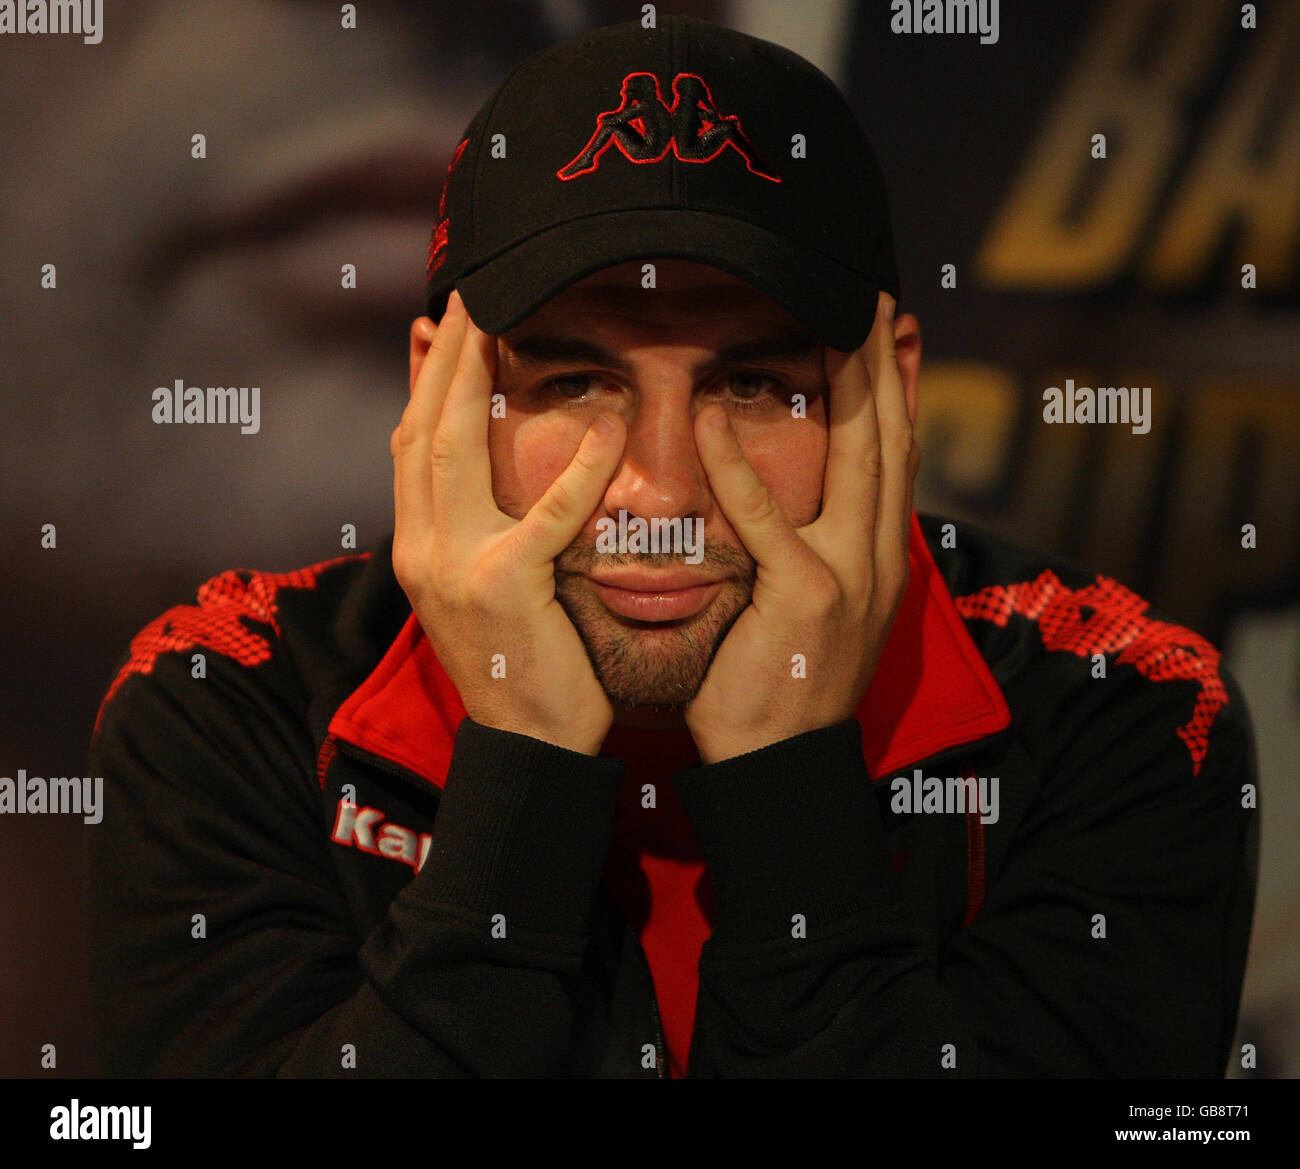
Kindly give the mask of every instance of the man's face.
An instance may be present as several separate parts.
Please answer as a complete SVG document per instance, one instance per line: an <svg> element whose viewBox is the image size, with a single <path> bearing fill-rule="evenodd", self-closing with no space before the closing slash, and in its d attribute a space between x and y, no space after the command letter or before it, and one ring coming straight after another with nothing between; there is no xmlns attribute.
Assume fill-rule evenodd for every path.
<svg viewBox="0 0 1300 1169"><path fill-rule="evenodd" d="M716 502L697 451L693 429L694 416L712 401L724 404L743 454L796 528L818 517L827 448L824 347L781 306L743 280L713 268L683 261L656 262L656 288L642 288L642 261L603 270L574 284L498 339L497 392L505 395L506 413L491 423L490 444L494 492L502 511L521 519L569 464L591 419L600 411L619 414L628 432L623 455L600 506L556 564L557 597L584 641L599 679L616 706L679 709L694 696L724 635L750 601L756 566ZM629 518L702 520L703 558L689 564L686 551L643 553L597 551L600 520L616 521L622 508ZM795 394L805 397L806 418L791 408ZM670 593L697 581L706 586Z"/></svg>

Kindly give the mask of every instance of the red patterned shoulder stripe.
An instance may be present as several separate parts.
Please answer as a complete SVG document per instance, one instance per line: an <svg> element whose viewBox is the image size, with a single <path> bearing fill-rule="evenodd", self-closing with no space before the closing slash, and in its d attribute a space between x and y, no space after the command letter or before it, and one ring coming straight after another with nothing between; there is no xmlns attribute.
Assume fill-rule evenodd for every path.
<svg viewBox="0 0 1300 1169"><path fill-rule="evenodd" d="M146 626L132 639L128 658L111 683L96 716L94 731L97 735L105 708L128 678L135 674L150 674L161 655L201 649L226 657L249 669L271 658L271 643L264 634L245 624L244 619L269 626L278 639L280 635L278 595L284 589L313 589L323 573L340 565L368 559L369 552L334 559L287 573L273 574L230 569L198 587L195 604L175 605Z"/></svg>
<svg viewBox="0 0 1300 1169"><path fill-rule="evenodd" d="M1052 571L1046 569L1033 581L994 586L954 599L958 611L964 618L987 620L1004 627L1014 613L1036 623L1046 650L1070 652L1085 659L1095 654L1116 655L1116 664L1131 664L1149 681L1195 681L1200 688L1189 721L1177 730L1192 756L1193 774L1198 774L1208 749L1209 733L1217 713L1230 700L1219 673L1220 653L1211 643L1191 630L1144 616L1148 602L1110 578L1098 575L1094 584L1075 590L1066 587Z"/></svg>

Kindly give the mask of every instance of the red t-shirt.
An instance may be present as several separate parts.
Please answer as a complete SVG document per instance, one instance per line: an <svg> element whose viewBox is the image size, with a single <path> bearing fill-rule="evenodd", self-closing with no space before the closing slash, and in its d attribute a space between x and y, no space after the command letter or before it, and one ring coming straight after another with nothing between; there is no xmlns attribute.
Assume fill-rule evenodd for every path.
<svg viewBox="0 0 1300 1169"><path fill-rule="evenodd" d="M615 726L606 738L603 751L626 760L626 771L619 792L615 825L604 875L605 886L638 933L650 965L668 1052L668 1068L671 1078L683 1078L687 1070L698 986L697 968L701 949L711 932L714 920L712 893L696 839L670 780L674 773L701 763L690 733L637 730ZM643 786L653 786L653 807L644 806L651 801Z"/></svg>

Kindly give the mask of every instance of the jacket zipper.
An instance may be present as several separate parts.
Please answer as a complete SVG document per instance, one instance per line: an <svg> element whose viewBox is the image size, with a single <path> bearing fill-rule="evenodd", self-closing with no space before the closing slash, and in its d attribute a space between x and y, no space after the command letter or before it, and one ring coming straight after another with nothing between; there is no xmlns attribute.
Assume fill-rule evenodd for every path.
<svg viewBox="0 0 1300 1169"><path fill-rule="evenodd" d="M654 1011L655 1023L656 1063L658 1078L662 1079L666 1078L665 1071L667 1060L667 1056L660 1015L656 996L651 994L651 1003Z"/></svg>
<svg viewBox="0 0 1300 1169"><path fill-rule="evenodd" d="M630 923L625 922L625 928L630 935L644 971L651 987L649 998L655 1022L655 1042L657 1078L666 1079L667 1056L666 1045L664 1038L661 1018L653 983L653 974L641 943Z"/></svg>

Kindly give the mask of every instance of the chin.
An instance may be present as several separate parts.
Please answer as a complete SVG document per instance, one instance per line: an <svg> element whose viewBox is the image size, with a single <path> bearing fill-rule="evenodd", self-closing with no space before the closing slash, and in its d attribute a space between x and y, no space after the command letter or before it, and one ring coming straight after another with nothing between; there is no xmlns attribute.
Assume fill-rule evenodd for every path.
<svg viewBox="0 0 1300 1169"><path fill-rule="evenodd" d="M731 625L749 602L738 587L723 590L707 607L689 618L654 624L635 622L611 613L590 588L571 582L567 588L557 588L557 599L574 624L592 662L597 677L613 705L624 708L644 708L663 713L680 712L694 698L704 680L714 656Z"/></svg>

